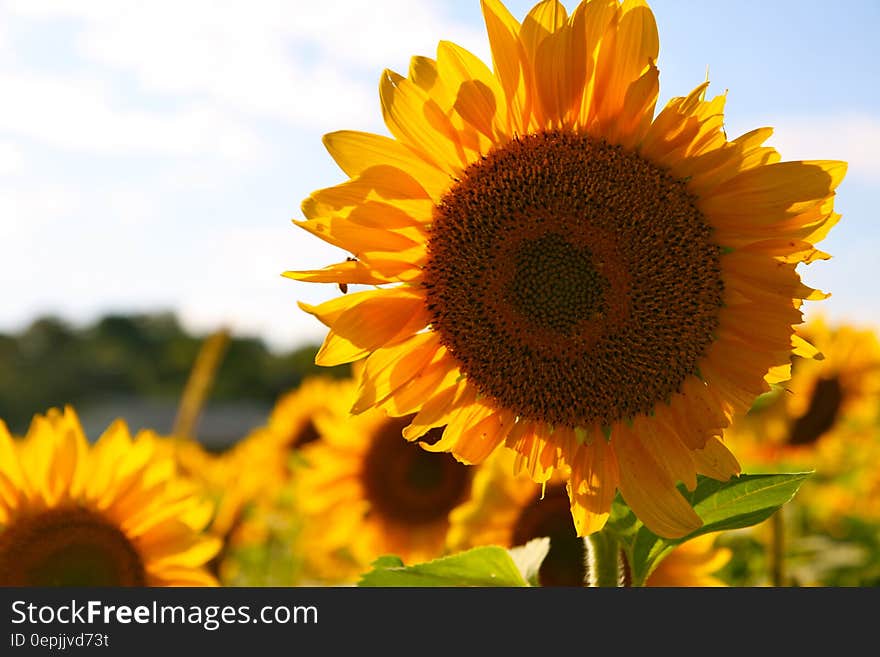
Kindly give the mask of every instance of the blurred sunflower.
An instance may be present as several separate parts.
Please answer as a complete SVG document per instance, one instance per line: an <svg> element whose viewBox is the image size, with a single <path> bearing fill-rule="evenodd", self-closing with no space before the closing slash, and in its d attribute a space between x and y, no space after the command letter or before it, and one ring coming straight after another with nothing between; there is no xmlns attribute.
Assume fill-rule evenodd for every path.
<svg viewBox="0 0 880 657"><path fill-rule="evenodd" d="M504 442L520 454L516 466L543 483L560 463L571 467L569 489L579 535L601 529L618 488L637 515L656 533L675 538L693 531L701 522L676 487L678 480L693 488L697 472L726 480L740 467L717 437L736 411L745 411L771 382L787 379L794 324L801 323L800 301L825 296L801 283L796 265L829 257L813 247L840 218L833 211L834 194L847 165L833 161L781 162L776 150L761 145L773 131L762 127L729 142L723 130L724 95L706 100L707 83L672 101L653 119L658 93L658 37L654 17L644 2L584 1L570 14L555 0L540 2L520 24L497 0L484 0L483 7L495 70L450 41L439 43L436 59L413 57L408 78L386 70L379 81L382 112L393 138L348 131L327 134L324 144L350 180L306 198L299 227L355 256L320 270L287 272L294 280L377 286L314 306L299 304L331 329L315 361L328 366L367 358L355 412L378 406L396 416L415 415L403 435L413 441L435 427L447 427L437 446L467 463L478 463Z"/></svg>
<svg viewBox="0 0 880 657"><path fill-rule="evenodd" d="M408 563L427 561L444 554L449 512L464 501L470 493L472 470L447 454L430 452L420 446L402 441L400 433L410 418L393 418L380 411L371 411L355 417L319 418L317 426L321 439L303 448L303 464L296 476L297 496L303 516L303 546L313 576L328 581L347 581L364 571L373 560L385 554L396 554Z"/></svg>
<svg viewBox="0 0 880 657"><path fill-rule="evenodd" d="M820 469L820 474L852 469L852 456L858 457L876 441L877 420L880 415L880 341L875 331L844 324L832 327L821 317L798 329L797 334L817 347L822 356L817 359L794 359L791 379L761 398L746 415L735 420L728 435L729 441L736 446L743 461L756 468L784 465Z"/></svg>
<svg viewBox="0 0 880 657"><path fill-rule="evenodd" d="M212 506L192 483L176 475L174 462L158 445L158 438L144 431L133 440L124 422L114 422L93 446L89 445L73 409L67 407L63 412L53 409L44 416L35 417L23 441L13 441L0 421L0 586L199 586L216 584L216 580L203 567L219 550L221 541L202 532L211 518Z"/></svg>
<svg viewBox="0 0 880 657"><path fill-rule="evenodd" d="M219 453L210 452L193 440L172 439L168 442L182 471L202 484L217 503L209 531L223 540L223 548L210 565L224 585L291 585L296 583L299 560L296 541L300 524L298 505L292 495L292 463L297 460L300 449L318 438L315 421L323 415L347 416L355 388L353 382L325 377L309 377L299 387L280 396L265 425L256 428L227 450Z"/></svg>
<svg viewBox="0 0 880 657"><path fill-rule="evenodd" d="M706 534L684 542L671 551L658 565L648 578L645 585L649 587L723 587L728 585L716 573L731 561L732 551L727 547L716 547L717 534Z"/></svg>
<svg viewBox="0 0 880 657"><path fill-rule="evenodd" d="M269 417L264 438L281 449L289 451L306 445L319 438L315 423L316 417L327 413L348 415L350 399L344 392L350 384L329 377L313 376L303 380L299 387L281 396L276 403Z"/></svg>
<svg viewBox="0 0 880 657"><path fill-rule="evenodd" d="M180 472L199 484L214 504L214 511L206 530L222 542L222 548L207 565L208 570L216 575L222 584L228 584L228 578L223 574L231 567L227 562L231 552L244 543L251 543L253 531L247 526L255 506L271 495L274 488L280 487L282 479L277 454L255 447L253 439L249 436L226 451L218 453L207 451L197 440L170 438L163 439L163 445L174 458Z"/></svg>
<svg viewBox="0 0 880 657"><path fill-rule="evenodd" d="M538 581L541 586L584 586L586 576L586 554L583 539L578 537L573 522L564 477L558 469L545 487L538 486L528 476L511 474L514 456L511 450L505 449L497 452L478 468L474 477L472 496L450 514L448 541L450 550L454 552L481 545L498 545L505 547L524 545L533 538L547 537L551 539L550 549L539 570Z"/></svg>
<svg viewBox="0 0 880 657"><path fill-rule="evenodd" d="M472 497L451 513L448 540L451 551L459 551L481 545L499 545L505 547L523 545L533 538L547 537L551 539L550 549L539 570L538 581L541 586L583 586L588 578L587 549L582 538L577 537L563 475L557 470L543 490L526 476L511 474L512 456L507 449L495 454L478 469L474 479ZM722 586L722 582L713 576L730 559L730 551L714 548L714 535L707 535L686 542L676 548L665 558L647 580L646 586Z"/></svg>

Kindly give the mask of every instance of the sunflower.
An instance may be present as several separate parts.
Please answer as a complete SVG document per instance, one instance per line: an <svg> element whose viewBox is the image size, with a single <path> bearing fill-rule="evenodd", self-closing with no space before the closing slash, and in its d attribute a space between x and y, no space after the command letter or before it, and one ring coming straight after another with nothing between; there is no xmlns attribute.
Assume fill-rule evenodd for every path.
<svg viewBox="0 0 880 657"><path fill-rule="evenodd" d="M880 410L880 341L874 330L847 324L831 325L821 316L798 328L797 334L815 345L822 355L817 359L794 359L791 379L761 398L746 415L735 420L728 435L732 444L741 445L743 461L758 468L781 463L809 467L813 464L839 471L843 465L849 471L853 464L845 462L860 454L859 444L873 443Z"/></svg>
<svg viewBox="0 0 880 657"><path fill-rule="evenodd" d="M265 425L256 428L228 449L221 452L208 451L199 442L187 439L169 438L165 442L181 471L201 484L214 500L216 509L208 530L223 541L223 548L210 565L223 584L251 584L258 576L261 581L269 579L275 584L291 585L291 577L278 577L278 566L289 554L298 523L296 507L290 500L291 464L300 448L319 438L314 423L317 417L329 413L347 413L350 405L351 385L328 377L309 377L297 388L280 395ZM283 542L284 553L276 546Z"/></svg>
<svg viewBox="0 0 880 657"><path fill-rule="evenodd" d="M299 387L282 395L277 401L270 415L266 428L267 438L281 448L288 451L308 444L319 437L314 423L317 416L327 413L347 413L345 389L348 384L330 377L312 376L303 380Z"/></svg>
<svg viewBox="0 0 880 657"><path fill-rule="evenodd" d="M880 454L880 340L875 330L850 324L831 324L821 316L798 328L797 334L815 345L822 354L820 359L793 359L791 379L759 399L748 413L735 419L727 433L728 441L736 447L744 464L754 471L777 469L815 470L815 474L801 487L795 502L800 511L832 531L847 517L869 519L880 517L878 493L875 489L877 459Z"/></svg>
<svg viewBox="0 0 880 657"><path fill-rule="evenodd" d="M447 427L434 449L451 451L463 463L478 464L502 443L518 452L516 468L545 483L560 464L570 467L569 489L578 535L601 529L618 488L633 511L657 534L679 538L702 523L676 487L678 481L693 489L697 472L726 480L740 468L718 437L735 412L745 411L773 383L787 378L791 350L810 354L811 346L792 339L802 301L826 296L802 284L796 265L830 257L813 247L840 218L833 210L834 193L847 167L835 161L785 161L764 143L773 130L763 127L730 141L723 130L724 95L706 99L707 81L653 115L658 95L658 38L654 16L642 1L586 0L570 14L555 0L540 2L520 24L497 0L482 2L495 70L456 44L440 42L436 59L414 56L407 77L385 70L380 81L381 110L392 137L347 131L328 134L323 142L350 180L314 193L303 202L301 228L352 255L321 270L287 272L296 280L375 286L316 305L299 304L330 329L315 362L329 366L366 358L354 412L377 406L396 416L415 415L402 434L414 441L433 428Z"/></svg>
<svg viewBox="0 0 880 657"><path fill-rule="evenodd" d="M732 551L725 547L716 547L717 534L706 534L684 542L669 553L649 576L645 585L649 587L723 587L728 585L716 575L731 559Z"/></svg>
<svg viewBox="0 0 880 657"><path fill-rule="evenodd" d="M0 421L0 586L191 586L216 585L216 580L202 567L218 552L220 541L202 532L211 517L212 507L188 480L176 476L174 461L164 453L154 435L143 431L133 440L121 419L112 424L94 445L89 446L73 408L52 411L35 417L23 441L14 441Z"/></svg>
<svg viewBox="0 0 880 657"><path fill-rule="evenodd" d="M258 501L267 502L284 486L291 473L288 462L292 452L319 438L314 423L315 418L326 413L348 413L345 400L340 407L339 399L347 400L348 385L327 377L312 377L304 380L301 386L280 396L270 414L266 425L258 427L226 450L219 452L209 451L196 440L170 438L165 442L185 475L199 481L217 501L217 508L211 524L211 532L222 537L229 537L241 522L249 507Z"/></svg>
<svg viewBox="0 0 880 657"><path fill-rule="evenodd" d="M321 439L303 448L303 464L296 474L297 499L303 516L303 546L312 576L325 580L346 581L361 573L379 556L395 553L408 563L427 561L440 556L445 551L449 512L469 496L473 469L459 463L448 454L431 452L402 440L400 434L411 419L390 417L381 411L375 410L355 417L344 415L320 418L316 423ZM353 400L356 389L352 381L349 402Z"/></svg>
<svg viewBox="0 0 880 657"><path fill-rule="evenodd" d="M229 555L252 534L246 527L253 509L273 488L280 486L281 476L280 459L275 452L269 453L256 447L249 436L228 450L217 453L206 450L199 442L190 439L162 438L162 447L175 461L179 472L198 484L213 503L214 510L205 531L220 540L222 547L206 565L209 572L218 577L221 584L227 585L229 580L224 573L230 572Z"/></svg>
<svg viewBox="0 0 880 657"><path fill-rule="evenodd" d="M563 473L558 470L542 490L523 474L516 476L511 473L513 457L508 450L502 450L481 465L474 478L472 497L451 513L448 540L451 551L458 551L481 545L520 546L535 538L549 537L551 541L549 550L539 570L538 581L541 586L583 586L588 580L588 553L583 538L578 537L573 521ZM712 575L727 563L731 551L714 547L715 535L706 535L686 542L674 549L648 578L645 586L719 586L724 585Z"/></svg>

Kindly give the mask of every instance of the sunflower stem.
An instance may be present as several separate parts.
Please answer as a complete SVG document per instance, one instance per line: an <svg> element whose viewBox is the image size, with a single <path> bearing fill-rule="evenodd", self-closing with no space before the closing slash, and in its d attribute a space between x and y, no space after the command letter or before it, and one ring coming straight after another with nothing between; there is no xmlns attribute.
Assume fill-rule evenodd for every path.
<svg viewBox="0 0 880 657"><path fill-rule="evenodd" d="M772 517L772 541L771 564L772 582L774 586L779 587L786 586L785 559L785 522L782 507Z"/></svg>
<svg viewBox="0 0 880 657"><path fill-rule="evenodd" d="M225 329L220 329L206 338L202 344L190 373L180 400L172 431L175 437L183 440L194 439L199 419L220 365L230 341L229 331Z"/></svg>
<svg viewBox="0 0 880 657"><path fill-rule="evenodd" d="M587 553L587 584L591 587L616 587L620 586L619 561L620 550L617 538L602 530L589 535L584 539Z"/></svg>

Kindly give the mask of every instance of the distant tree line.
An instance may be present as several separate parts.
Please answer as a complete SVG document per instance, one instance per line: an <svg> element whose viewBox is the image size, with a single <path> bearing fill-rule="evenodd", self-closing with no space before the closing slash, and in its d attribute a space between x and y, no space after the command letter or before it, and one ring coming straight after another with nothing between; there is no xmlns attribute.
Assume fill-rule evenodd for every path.
<svg viewBox="0 0 880 657"><path fill-rule="evenodd" d="M108 315L88 326L77 329L58 317L41 317L19 334L0 334L0 416L13 432L23 433L34 413L70 403L79 406L113 396L141 396L147 398L178 399L183 389L205 336L187 333L171 313L129 315ZM272 353L261 339L234 337L230 340L209 396L213 400L252 400L273 403L280 393L295 387L307 376L320 373L336 376L348 376L349 367L326 368L316 366L313 361L318 345L310 345L282 354Z"/></svg>

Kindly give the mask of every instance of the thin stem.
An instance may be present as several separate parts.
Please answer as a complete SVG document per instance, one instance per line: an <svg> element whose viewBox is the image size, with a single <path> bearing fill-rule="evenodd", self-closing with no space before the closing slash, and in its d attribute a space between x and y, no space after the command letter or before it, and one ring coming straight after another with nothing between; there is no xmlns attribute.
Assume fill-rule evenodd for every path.
<svg viewBox="0 0 880 657"><path fill-rule="evenodd" d="M587 551L588 583L589 587L616 587L620 586L619 561L619 545L617 539L603 531L598 531L584 538Z"/></svg>
<svg viewBox="0 0 880 657"><path fill-rule="evenodd" d="M172 432L177 439L194 439L199 419L211 387L230 340L229 331L222 329L206 338L200 349L182 394Z"/></svg>
<svg viewBox="0 0 880 657"><path fill-rule="evenodd" d="M786 578L784 558L785 558L785 524L782 507L772 517L772 522L771 526L772 530L771 567L772 582L774 586L781 587L786 586Z"/></svg>

